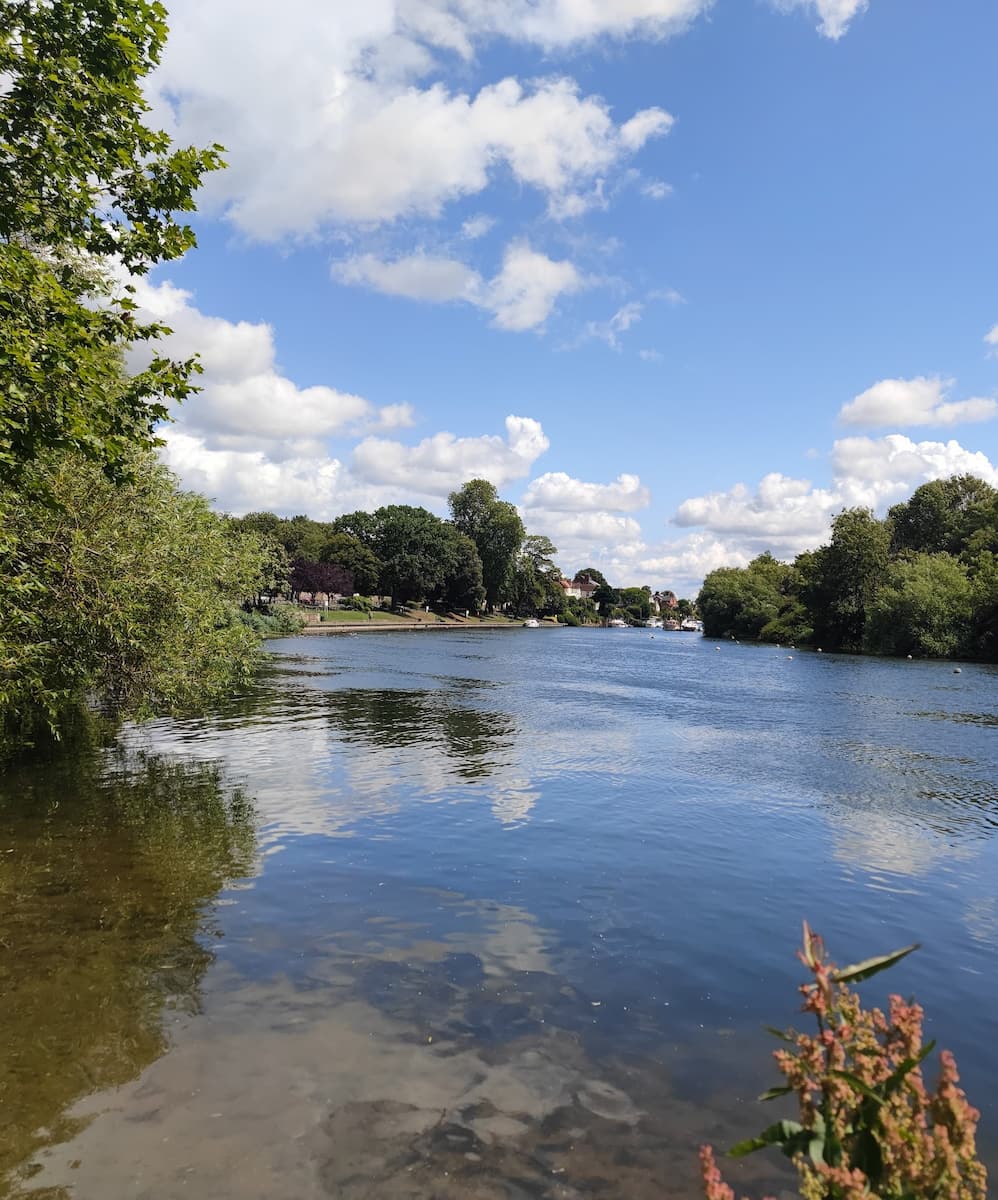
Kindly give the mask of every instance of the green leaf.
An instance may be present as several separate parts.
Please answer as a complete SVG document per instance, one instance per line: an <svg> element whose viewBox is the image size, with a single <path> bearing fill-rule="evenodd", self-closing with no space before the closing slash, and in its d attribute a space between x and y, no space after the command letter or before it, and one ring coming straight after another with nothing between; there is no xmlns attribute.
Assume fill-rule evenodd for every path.
<svg viewBox="0 0 998 1200"><path fill-rule="evenodd" d="M791 1093L795 1090L789 1086L780 1086L769 1089L758 1097L759 1102L766 1102Z"/></svg>
<svg viewBox="0 0 998 1200"><path fill-rule="evenodd" d="M783 1120L772 1125L755 1138L747 1139L737 1144L728 1151L728 1156L736 1158L744 1157L760 1149L773 1145L784 1146L792 1140L797 1138L803 1133L810 1137L809 1132L798 1122Z"/></svg>
<svg viewBox="0 0 998 1200"><path fill-rule="evenodd" d="M848 966L839 970L832 975L832 981L836 983L859 982L866 980L882 971L891 967L914 951L920 948L920 943L915 943L886 955L870 958L859 963Z"/></svg>
<svg viewBox="0 0 998 1200"><path fill-rule="evenodd" d="M898 1090L907 1075L924 1061L933 1051L936 1045L936 1040L934 1039L925 1045L917 1057L903 1060L888 1079L880 1086L883 1096L888 1097Z"/></svg>
<svg viewBox="0 0 998 1200"><path fill-rule="evenodd" d="M796 1044L796 1038L790 1033L772 1026L766 1025L762 1028L775 1037L785 1042L792 1044Z"/></svg>

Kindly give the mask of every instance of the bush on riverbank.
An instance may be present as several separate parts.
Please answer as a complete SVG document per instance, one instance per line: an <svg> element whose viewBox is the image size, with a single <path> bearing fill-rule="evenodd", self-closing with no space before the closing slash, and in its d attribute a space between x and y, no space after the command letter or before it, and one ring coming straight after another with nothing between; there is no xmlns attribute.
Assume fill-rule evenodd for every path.
<svg viewBox="0 0 998 1200"><path fill-rule="evenodd" d="M803 1200L983 1200L987 1193L986 1169L977 1157L975 1137L980 1113L967 1103L951 1052L940 1053L937 1086L929 1091L920 1068L935 1048L935 1041L923 1044L923 1010L916 1004L892 994L888 1011L865 1009L847 984L862 981L894 965L916 947L840 969L827 957L822 940L804 924L804 946L798 956L814 978L800 988L804 1001L801 1009L816 1018L816 1034L770 1030L787 1045L774 1054L785 1084L763 1093L763 1102L793 1095L798 1104L800 1120L780 1120L755 1137L739 1143L728 1153L739 1158L768 1146L778 1146L797 1168ZM700 1150L706 1200L734 1200L734 1190L723 1182L710 1146Z"/></svg>
<svg viewBox="0 0 998 1200"><path fill-rule="evenodd" d="M814 551L802 553L790 565L763 553L744 568L721 568L707 575L697 601L707 636L821 646L827 649L887 654L998 660L998 490L970 475L923 484L906 503L895 506L881 522L867 509L845 510L834 519L830 542Z"/></svg>
<svg viewBox="0 0 998 1200"><path fill-rule="evenodd" d="M0 490L0 759L46 736L58 737L79 707L89 703L124 716L197 707L247 680L256 660L261 633L238 615L241 603L265 586L269 549L254 535L232 533L227 520L211 511L205 498L179 490L172 475L147 452L128 455L128 481L113 482L94 464L76 454L52 452L25 469L26 488Z"/></svg>

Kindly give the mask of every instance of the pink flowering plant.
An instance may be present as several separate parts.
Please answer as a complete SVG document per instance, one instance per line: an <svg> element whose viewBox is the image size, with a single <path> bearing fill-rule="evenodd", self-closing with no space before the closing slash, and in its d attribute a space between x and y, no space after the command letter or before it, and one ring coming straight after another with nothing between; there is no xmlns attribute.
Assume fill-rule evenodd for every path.
<svg viewBox="0 0 998 1200"><path fill-rule="evenodd" d="M975 1135L980 1113L967 1103L952 1054L943 1050L935 1089L928 1090L921 1069L936 1042L922 1043L922 1007L892 994L887 1014L877 1008L865 1009L847 984L861 982L898 962L918 947L913 946L840 969L827 958L822 939L805 925L800 959L814 978L800 988L804 1001L801 1010L814 1016L818 1032L809 1034L769 1029L787 1045L774 1053L786 1083L763 1094L761 1101L795 1094L801 1119L777 1121L758 1136L732 1147L731 1156L742 1157L767 1146L777 1146L795 1163L803 1200L986 1200L986 1171L976 1154ZM701 1166L706 1200L734 1200L733 1188L724 1183L709 1145L701 1149Z"/></svg>

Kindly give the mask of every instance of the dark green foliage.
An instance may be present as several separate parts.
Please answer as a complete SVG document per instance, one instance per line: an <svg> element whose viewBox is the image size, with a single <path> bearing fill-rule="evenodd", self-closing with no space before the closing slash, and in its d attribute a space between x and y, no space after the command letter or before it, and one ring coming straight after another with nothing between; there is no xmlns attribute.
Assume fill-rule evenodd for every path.
<svg viewBox="0 0 998 1200"><path fill-rule="evenodd" d="M481 560L487 603L491 609L508 599L511 593L517 558L524 544L525 530L515 506L499 499L496 488L486 480L473 479L448 497L453 525L475 543Z"/></svg>

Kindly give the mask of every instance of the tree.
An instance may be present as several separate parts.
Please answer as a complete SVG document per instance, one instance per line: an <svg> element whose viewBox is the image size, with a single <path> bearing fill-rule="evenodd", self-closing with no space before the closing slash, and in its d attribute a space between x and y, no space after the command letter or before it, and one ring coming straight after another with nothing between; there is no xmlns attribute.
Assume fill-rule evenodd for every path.
<svg viewBox="0 0 998 1200"><path fill-rule="evenodd" d="M801 594L813 620L814 635L819 644L849 650L858 650L863 646L866 612L886 578L890 547L890 531L887 523L877 520L870 509L855 508L842 511L833 519L831 542L814 553L811 576Z"/></svg>
<svg viewBox="0 0 998 1200"><path fill-rule="evenodd" d="M919 487L907 502L893 506L888 515L892 536L892 549L895 554L905 550L930 553L960 553L971 536L984 527L994 530L998 491L977 477L965 474L946 479L931 481Z"/></svg>
<svg viewBox="0 0 998 1200"><path fill-rule="evenodd" d="M620 605L620 592L603 582L594 591L592 598L598 609L600 616L605 620L609 618L613 609Z"/></svg>
<svg viewBox="0 0 998 1200"><path fill-rule="evenodd" d="M357 537L346 533L334 533L325 542L319 551L318 558L320 562L338 565L351 573L353 577L353 589L364 595L371 595L377 591L382 564L372 550Z"/></svg>
<svg viewBox="0 0 998 1200"><path fill-rule="evenodd" d="M590 581L600 585L608 586L606 578L601 572L594 568L586 568L577 571L572 581L576 585Z"/></svg>
<svg viewBox="0 0 998 1200"><path fill-rule="evenodd" d="M304 559L297 559L292 564L289 583L293 595L297 596L304 592L310 594L314 600L317 593L346 595L351 596L354 590L354 580L352 572L339 565Z"/></svg>
<svg viewBox="0 0 998 1200"><path fill-rule="evenodd" d="M539 574L556 573L560 579L561 574L554 561L558 551L550 539L543 535L528 535L524 540L522 553L531 563L535 571Z"/></svg>
<svg viewBox="0 0 998 1200"><path fill-rule="evenodd" d="M893 563L888 571L886 580L869 607L865 632L865 649L878 653L898 655L909 654L948 658L967 649L973 605L973 589L966 568L949 554L917 554Z"/></svg>
<svg viewBox="0 0 998 1200"><path fill-rule="evenodd" d="M194 361L171 362L151 350L165 327L136 320L132 280L160 261L177 259L195 244L194 233L173 214L192 210L202 175L222 165L218 148L171 150L169 137L146 127L142 80L159 60L167 31L164 8L151 0L7 0L0 29L0 79L4 80L0 131L0 484L25 486L25 467L46 448L74 449L117 478L133 460L129 449L154 443L154 426L167 416L167 403L182 400L193 390ZM128 377L119 370L125 351L146 343L147 365ZM105 264L112 257L126 281L117 287Z"/></svg>
<svg viewBox="0 0 998 1200"><path fill-rule="evenodd" d="M454 526L473 540L482 562L484 584L488 607L493 608L505 599L510 587L517 557L525 537L524 526L514 505L499 500L496 488L486 480L474 479L450 495L448 501Z"/></svg>
<svg viewBox="0 0 998 1200"><path fill-rule="evenodd" d="M412 599L427 597L437 593L444 586L452 560L453 546L448 528L443 521L423 508L393 505L381 508L373 514L375 529L374 550L382 564L380 587L381 593L391 595L395 604L402 604Z"/></svg>
<svg viewBox="0 0 998 1200"><path fill-rule="evenodd" d="M257 635L238 620L238 606L260 592L270 549L257 535L234 530L230 521L212 512L203 497L179 491L172 475L147 452L122 463L131 482L111 483L98 465L75 453L48 453L26 468L26 488L6 498L0 534L0 757L34 741L46 731L57 737L76 712L90 699L125 716L200 706L248 678L256 659Z"/></svg>
<svg viewBox="0 0 998 1200"><path fill-rule="evenodd" d="M445 523L444 528L447 540L447 552L445 578L435 598L439 602L455 610L465 610L478 614L485 601L485 591L482 580L482 565L475 543L467 536Z"/></svg>
<svg viewBox="0 0 998 1200"><path fill-rule="evenodd" d="M756 557L746 568L721 568L708 573L696 602L708 637L760 638L764 629L777 619L786 602L788 584L792 568L765 553Z"/></svg>

